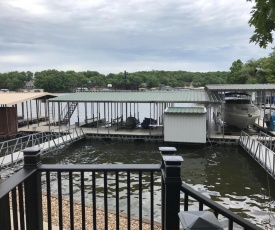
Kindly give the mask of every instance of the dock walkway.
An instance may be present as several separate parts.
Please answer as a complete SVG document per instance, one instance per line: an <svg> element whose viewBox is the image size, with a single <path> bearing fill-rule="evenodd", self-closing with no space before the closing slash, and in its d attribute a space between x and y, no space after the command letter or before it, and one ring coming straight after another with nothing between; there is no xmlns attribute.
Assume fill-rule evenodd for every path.
<svg viewBox="0 0 275 230"><path fill-rule="evenodd" d="M59 148L64 145L68 144L83 138L85 135L80 127L76 127L68 130L62 129L54 130L36 133L21 137L11 140L0 143L0 152L2 156L0 158L0 169L6 168L12 166L12 167L16 166L19 162L23 160L23 154L22 150L28 147L36 147L41 148L41 152L42 154Z"/></svg>
<svg viewBox="0 0 275 230"><path fill-rule="evenodd" d="M275 141L274 137L268 136L266 135L267 138L263 137L265 136L260 137L250 136L246 133L242 131L239 142L243 149L247 151L254 160L260 165L275 179L275 153L273 152L274 146L274 141Z"/></svg>

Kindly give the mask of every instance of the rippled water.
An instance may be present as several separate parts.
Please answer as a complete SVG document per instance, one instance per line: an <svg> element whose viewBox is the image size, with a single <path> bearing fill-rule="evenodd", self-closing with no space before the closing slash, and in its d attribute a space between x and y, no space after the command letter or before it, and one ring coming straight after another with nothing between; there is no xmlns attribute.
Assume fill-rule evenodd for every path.
<svg viewBox="0 0 275 230"><path fill-rule="evenodd" d="M270 178L264 170L259 166L242 150L235 146L212 146L203 145L199 146L177 145L173 145L178 149L177 154L182 156L184 159L181 176L183 181L197 190L243 217L263 227L265 222L269 222L271 216L274 215L274 205L275 189L274 180ZM80 164L88 163L92 164L111 163L131 163L135 164L144 163L161 163L161 157L157 147L167 145L160 142L132 141L114 141L92 140L83 140L66 147L57 154L48 156L43 158L43 163L72 164ZM160 188L155 192L159 192L159 199L156 203L156 206L160 200ZM199 210L195 203L193 210ZM123 192L121 196L126 196Z"/></svg>

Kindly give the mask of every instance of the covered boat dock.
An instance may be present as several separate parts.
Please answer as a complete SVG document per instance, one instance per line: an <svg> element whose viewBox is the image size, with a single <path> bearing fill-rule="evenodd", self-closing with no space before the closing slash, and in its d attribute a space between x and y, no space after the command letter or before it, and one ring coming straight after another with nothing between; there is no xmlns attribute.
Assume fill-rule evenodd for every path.
<svg viewBox="0 0 275 230"><path fill-rule="evenodd" d="M216 105L221 105L222 101L217 95L209 91L201 90L191 90L188 89L180 91L159 91L137 92L126 92L128 91L115 92L111 91L107 92L81 92L68 94L50 99L48 103L53 103L57 104L58 117L57 122L58 125L80 125L85 133L89 136L96 138L96 137L138 139L159 139L163 140L165 132L164 121L165 111L171 107L200 107L209 108ZM71 118L76 109L77 120L74 123ZM203 127L197 127L195 123L193 129L198 131ZM209 123L210 116L207 112L206 119ZM189 133L188 128L180 131ZM82 113L82 120L80 118Z"/></svg>

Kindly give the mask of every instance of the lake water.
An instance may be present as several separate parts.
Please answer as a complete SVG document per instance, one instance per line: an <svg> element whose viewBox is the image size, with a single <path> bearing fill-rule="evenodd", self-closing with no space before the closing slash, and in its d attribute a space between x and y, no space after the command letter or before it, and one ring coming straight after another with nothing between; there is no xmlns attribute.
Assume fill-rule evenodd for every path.
<svg viewBox="0 0 275 230"><path fill-rule="evenodd" d="M177 149L177 154L182 156L184 160L182 167L181 177L183 181L195 189L252 222L257 224L262 227L266 226L270 219L274 214L274 205L275 189L274 180L270 178L264 170L259 166L241 149L236 146L210 146L206 145L194 146L178 144L180 145L174 145ZM60 164L98 164L105 163L114 164L125 163L129 164L152 163L161 163L161 158L158 147L167 145L160 142L138 141L125 141L87 140L83 140L78 142L74 143L55 154L50 155L43 158L43 163ZM155 192L159 192L159 201L160 199L160 188ZM160 217L160 212L155 214ZM198 206L193 208L198 210Z"/></svg>

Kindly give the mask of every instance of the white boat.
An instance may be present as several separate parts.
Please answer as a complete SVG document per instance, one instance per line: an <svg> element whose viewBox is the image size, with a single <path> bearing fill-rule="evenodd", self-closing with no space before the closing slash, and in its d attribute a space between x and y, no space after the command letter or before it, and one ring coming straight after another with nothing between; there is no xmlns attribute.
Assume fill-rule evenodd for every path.
<svg viewBox="0 0 275 230"><path fill-rule="evenodd" d="M244 129L248 127L248 126L252 126L255 122L255 120L261 116L261 113L259 108L251 102L250 95L245 93L227 93L225 94L224 103L223 120L228 126L232 126L236 127L240 129Z"/></svg>

